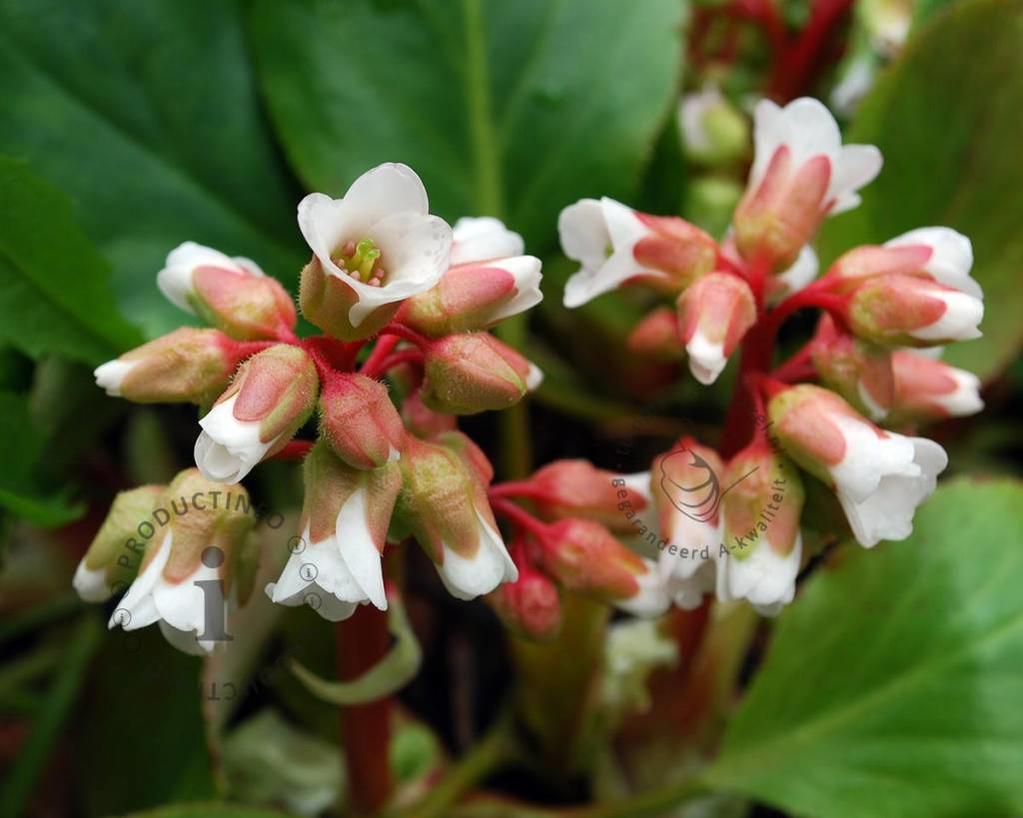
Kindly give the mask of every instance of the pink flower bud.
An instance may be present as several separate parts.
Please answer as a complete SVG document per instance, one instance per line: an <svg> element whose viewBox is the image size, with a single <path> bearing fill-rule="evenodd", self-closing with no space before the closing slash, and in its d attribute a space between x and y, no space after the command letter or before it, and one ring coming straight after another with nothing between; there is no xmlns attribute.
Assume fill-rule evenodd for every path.
<svg viewBox="0 0 1023 818"><path fill-rule="evenodd" d="M755 157L746 194L736 211L734 223L737 244L746 259L761 258L770 263L773 271L781 271L793 264L804 245L811 239L824 216L842 212L856 206L860 200L856 191L876 176L882 164L880 152L874 146L858 145L842 146L838 126L825 106L811 98L800 98L782 108L767 99L758 103L755 113Z"/></svg>
<svg viewBox="0 0 1023 818"><path fill-rule="evenodd" d="M653 310L636 325L628 337L627 345L633 352L667 362L679 361L685 357L684 348L680 340L678 318L675 311L664 305Z"/></svg>
<svg viewBox="0 0 1023 818"><path fill-rule="evenodd" d="M814 365L823 382L841 395L859 411L878 422L887 415L895 399L895 383L892 371L891 351L859 340L839 330L830 315L824 314L820 320L817 333L812 343L812 357Z"/></svg>
<svg viewBox="0 0 1023 818"><path fill-rule="evenodd" d="M574 518L562 520L551 525L542 550L542 562L544 569L570 590L595 596L602 600L628 599L638 594L640 589L637 577L647 572L642 558L623 545L606 527L595 521Z"/></svg>
<svg viewBox="0 0 1023 818"><path fill-rule="evenodd" d="M119 358L101 365L94 372L96 383L112 396L122 397L140 403L188 401L202 405L210 403L226 388L238 363L251 351L216 330L189 328L179 329L126 353Z"/></svg>
<svg viewBox="0 0 1023 818"><path fill-rule="evenodd" d="M983 316L983 303L980 299L924 278L898 274L884 274L865 279L850 295L845 310L846 321L854 334L871 341L888 346L931 346L981 337L978 326Z"/></svg>
<svg viewBox="0 0 1023 818"><path fill-rule="evenodd" d="M555 520L570 517L583 517L594 520L611 529L626 532L634 530L631 520L632 515L626 516L625 511L639 513L649 505L643 494L628 485L625 478L615 473L594 467L589 461L578 459L555 461L535 472L530 479L521 483L522 495L532 501L538 512L544 519Z"/></svg>
<svg viewBox="0 0 1023 818"><path fill-rule="evenodd" d="M308 604L329 621L339 621L351 615L359 603L369 602L382 611L387 605L381 562L388 529L401 484L401 474L395 462L370 470L353 468L335 455L330 445L321 440L312 449L303 463L305 492L299 538L278 581L267 586L266 592L273 602L291 606Z"/></svg>
<svg viewBox="0 0 1023 818"><path fill-rule="evenodd" d="M216 250L187 241L168 255L165 268L158 274L157 282L161 290L172 302L234 338L241 340L270 339L293 330L296 322L295 306L290 296L280 283L264 274L254 262L243 257L229 258Z"/></svg>
<svg viewBox="0 0 1023 818"><path fill-rule="evenodd" d="M420 392L417 388L403 400L400 409L400 416L408 432L420 438L429 439L443 432L452 431L457 428L457 418L453 415L437 412L429 408L423 403Z"/></svg>
<svg viewBox="0 0 1023 818"><path fill-rule="evenodd" d="M422 392L423 403L434 410L456 414L472 414L487 410L505 409L519 401L538 382L539 370L515 350L486 332L449 335L435 341L425 350L425 381Z"/></svg>
<svg viewBox="0 0 1023 818"><path fill-rule="evenodd" d="M747 331L756 322L756 306L750 286L739 277L728 273L717 272L706 275L685 290L679 298L677 304L680 337L685 345L692 374L701 384L712 384L724 369L728 359Z"/></svg>
<svg viewBox="0 0 1023 818"><path fill-rule="evenodd" d="M778 391L770 400L768 412L783 451L803 468L834 488L855 536L862 545L870 548L882 539L904 539L912 532L912 518L917 506L934 491L937 476L947 465L947 456L941 446L926 438L912 438L884 431L858 414L850 405L832 392L817 386L803 384Z"/></svg>
<svg viewBox="0 0 1023 818"><path fill-rule="evenodd" d="M584 199L564 209L559 218L559 233L564 254L582 266L567 282L564 297L565 307L574 308L633 279L675 293L713 268L717 257L717 244L704 231L676 217L659 217L641 213L605 196L602 200Z"/></svg>
<svg viewBox="0 0 1023 818"><path fill-rule="evenodd" d="M445 446L422 441L409 436L399 464L403 478L403 489L399 499L399 517L437 566L441 578L451 594L461 599L471 599L494 590L500 583L517 579L518 571L507 552L486 497L486 487L476 470L464 457L476 457Z"/></svg>
<svg viewBox="0 0 1023 818"><path fill-rule="evenodd" d="M722 480L728 488L723 498L723 541L729 555L719 561L718 590L723 601L745 598L760 611L772 614L793 599L802 550L800 521L804 500L802 481L794 464L781 454L773 452L765 441L758 440L736 455L729 464Z"/></svg>
<svg viewBox="0 0 1023 818"><path fill-rule="evenodd" d="M555 583L544 574L528 566L521 566L517 581L503 584L488 596L488 600L504 624L514 631L526 637L541 641L552 639L561 630L562 616L559 591Z"/></svg>
<svg viewBox="0 0 1023 818"><path fill-rule="evenodd" d="M972 415L982 410L985 404L980 396L980 381L976 375L921 354L906 350L895 350L891 360L894 375L895 404L892 413L892 420L896 423L920 422Z"/></svg>
<svg viewBox="0 0 1023 818"><path fill-rule="evenodd" d="M313 362L300 347L277 344L245 361L230 388L223 393L209 413L199 421L202 431L195 445L195 463L208 478L228 483L237 483L261 460L281 449L308 418L315 406L318 387L318 378Z"/></svg>
<svg viewBox="0 0 1023 818"><path fill-rule="evenodd" d="M379 382L358 374L341 374L323 384L320 399L320 434L330 445L336 454L349 465L361 469L373 469L397 459L405 438L405 430L397 410L390 399L387 387Z"/></svg>

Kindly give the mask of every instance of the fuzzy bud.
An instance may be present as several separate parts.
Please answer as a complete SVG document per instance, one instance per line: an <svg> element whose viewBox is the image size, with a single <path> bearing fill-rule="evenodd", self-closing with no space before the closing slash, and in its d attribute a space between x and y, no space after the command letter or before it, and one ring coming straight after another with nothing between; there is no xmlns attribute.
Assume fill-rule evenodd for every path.
<svg viewBox="0 0 1023 818"><path fill-rule="evenodd" d="M604 526L594 521L579 519L565 519L551 525L542 545L542 568L568 590L592 596L603 601L625 600L637 596L641 590L639 578L647 573L648 569L643 559L625 546Z"/></svg>
<svg viewBox="0 0 1023 818"><path fill-rule="evenodd" d="M503 584L488 596L488 600L504 624L520 635L539 641L546 641L554 638L561 629L562 614L559 590L554 582L544 574L528 566L521 566L519 580Z"/></svg>
<svg viewBox="0 0 1023 818"><path fill-rule="evenodd" d="M320 432L340 458L353 467L361 469L373 469L397 459L405 438L405 430L397 410L391 402L386 385L358 374L342 374L324 384L320 399Z"/></svg>
<svg viewBox="0 0 1023 818"><path fill-rule="evenodd" d="M94 373L97 385L105 389L108 395L125 398L138 403L177 402L186 401L206 406L226 388L239 362L247 353L246 349L218 331L185 327L158 338L98 367Z"/></svg>
<svg viewBox="0 0 1023 818"><path fill-rule="evenodd" d="M238 482L261 460L281 449L308 418L315 407L319 382L314 364L306 352L297 346L277 345L255 355L242 365L229 389L222 394L208 414L199 421L202 431L195 445L195 461L208 478L230 483Z"/></svg>
<svg viewBox="0 0 1023 818"><path fill-rule="evenodd" d="M76 571L72 585L85 602L102 602L118 591L126 588L134 578L144 551L144 541L138 532L139 524L147 521L163 491L163 486L147 485L128 491L121 492L115 497L107 516Z"/></svg>
<svg viewBox="0 0 1023 818"><path fill-rule="evenodd" d="M839 331L830 315L826 314L821 318L816 335L811 346L814 366L825 384L839 393L859 411L877 421L886 416L895 399L895 383L892 371L891 351L862 341Z"/></svg>
<svg viewBox="0 0 1023 818"><path fill-rule="evenodd" d="M454 414L472 414L488 410L504 409L515 404L538 383L539 370L515 350L487 333L468 333L448 336L431 343L425 352L425 381L422 393L423 402L431 409Z"/></svg>
<svg viewBox="0 0 1023 818"><path fill-rule="evenodd" d="M165 268L158 274L157 282L161 290L172 302L234 338L241 340L271 339L292 331L296 322L295 306L290 296L280 283L268 276L251 260L239 257L231 259L218 251L187 241L168 255Z"/></svg>
<svg viewBox="0 0 1023 818"><path fill-rule="evenodd" d="M360 304L360 294L344 277L330 274L324 268L319 258L315 255L302 271L300 279L299 302L303 316L314 325L335 338L347 341L353 341L369 338L378 332L394 318L401 305L401 301L385 303L373 308L356 324L352 322L350 315Z"/></svg>
<svg viewBox="0 0 1023 818"><path fill-rule="evenodd" d="M702 384L712 384L724 369L728 359L756 319L756 306L750 286L737 276L726 273L712 273L705 276L684 291L677 302L679 332L689 357L689 366L694 377Z"/></svg>
<svg viewBox="0 0 1023 818"><path fill-rule="evenodd" d="M894 423L908 423L932 421L975 414L983 409L984 403L980 395L980 379L972 373L951 366L939 360L907 350L897 350L892 353L891 362L894 375L894 386L895 398L891 418Z"/></svg>
<svg viewBox="0 0 1023 818"><path fill-rule="evenodd" d="M518 256L450 267L435 287L404 302L397 316L398 320L418 331L432 337L485 329L512 315L522 312L537 304L542 298L540 291L541 261L533 256Z"/></svg>
<svg viewBox="0 0 1023 818"><path fill-rule="evenodd" d="M679 337L679 327L677 313L669 307L657 307L646 316L634 327L627 340L628 348L633 352L665 362L674 362L684 359L685 351Z"/></svg>

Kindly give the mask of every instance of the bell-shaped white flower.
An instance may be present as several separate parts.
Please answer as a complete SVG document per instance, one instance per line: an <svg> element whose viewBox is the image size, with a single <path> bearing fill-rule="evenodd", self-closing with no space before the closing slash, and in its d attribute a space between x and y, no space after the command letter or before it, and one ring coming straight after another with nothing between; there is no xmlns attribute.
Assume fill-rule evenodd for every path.
<svg viewBox="0 0 1023 818"><path fill-rule="evenodd" d="M443 560L435 566L443 583L452 596L464 600L470 600L489 593L504 582L515 582L518 578L518 570L511 558L499 531L476 509L478 547L474 554L468 555L443 542Z"/></svg>
<svg viewBox="0 0 1023 818"><path fill-rule="evenodd" d="M346 319L356 328L377 308L393 304L434 287L448 267L452 241L452 229L440 218L429 214L427 193L418 175L406 165L389 163L378 166L359 177L341 199L333 199L321 193L308 194L298 205L298 219L300 230L326 275L339 279L353 294Z"/></svg>
<svg viewBox="0 0 1023 818"><path fill-rule="evenodd" d="M452 266L488 260L520 256L524 253L524 241L521 235L508 229L501 220L491 217L464 217L457 220L453 226L453 241L450 254L450 262Z"/></svg>
<svg viewBox="0 0 1023 818"><path fill-rule="evenodd" d="M242 421L235 417L234 408L238 395L216 405L198 422L202 430L195 443L194 458L197 466L208 479L234 484L240 481L265 457L276 441L272 440L262 441L260 431L262 424L260 420Z"/></svg>
<svg viewBox="0 0 1023 818"><path fill-rule="evenodd" d="M780 554L765 541L759 542L743 559L727 551L717 556L716 593L719 601L728 602L745 599L763 616L773 616L794 599L795 591L795 581L800 568L802 553L802 533L797 533L795 543L785 555Z"/></svg>
<svg viewBox="0 0 1023 818"><path fill-rule="evenodd" d="M951 287L977 299L983 299L983 293L980 285L970 274L973 264L973 253L970 238L950 228L944 227L926 227L913 230L885 242L885 248L909 247L927 248L929 253L919 270L929 275L936 281L946 286Z"/></svg>

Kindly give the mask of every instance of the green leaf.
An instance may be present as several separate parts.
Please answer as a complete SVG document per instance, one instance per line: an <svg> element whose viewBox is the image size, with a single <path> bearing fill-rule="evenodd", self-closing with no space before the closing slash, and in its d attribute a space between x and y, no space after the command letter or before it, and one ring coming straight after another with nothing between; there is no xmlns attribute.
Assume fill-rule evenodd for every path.
<svg viewBox="0 0 1023 818"><path fill-rule="evenodd" d="M50 352L94 364L113 357L141 340L137 331L123 320L115 305L106 264L75 221L70 202L60 191L32 174L23 163L0 155L0 196L5 204L4 218L0 222L0 312L4 317L0 325L0 337L34 358Z"/></svg>
<svg viewBox="0 0 1023 818"><path fill-rule="evenodd" d="M261 0L254 5L253 26L256 56L271 113L293 165L309 186L338 196L361 172L383 161L408 162L424 179L434 211L447 218L486 214L499 216L525 235L534 253L555 237L558 210L582 196L629 196L675 94L681 41L679 0L646 0L624 9L617 0L433 0L392 2L308 0L286 4Z"/></svg>
<svg viewBox="0 0 1023 818"><path fill-rule="evenodd" d="M44 440L32 420L26 399L20 395L0 391L0 440L4 453L4 464L0 472L0 506L17 516L44 526L62 525L78 517L84 509L81 505L71 504L65 494L48 491L38 480L37 467L45 453Z"/></svg>
<svg viewBox="0 0 1023 818"><path fill-rule="evenodd" d="M767 659L726 734L721 754L707 776L710 783L769 803L790 813L825 818L932 818L936 816L1014 815L1023 811L1023 711L1020 707L1020 680L1023 676L1023 529L1023 484L1005 480L948 483L918 512L913 537L903 542L882 544L875 550L852 549L808 581L797 603L781 615Z"/></svg>
<svg viewBox="0 0 1023 818"><path fill-rule="evenodd" d="M122 816L122 818L291 818L290 814L272 810L255 808L241 805L213 802L199 802L201 803L177 804L143 812L137 812Z"/></svg>
<svg viewBox="0 0 1023 818"><path fill-rule="evenodd" d="M275 152L260 111L240 22L239 2L191 0L151 0L127 9L116 0L84 0L80 2L0 0L0 92L6 115L0 119L0 150L28 161L34 169L72 195L85 228L114 265L114 287L127 314L153 336L181 324L183 315L161 297L153 280L169 250L189 239L256 260L269 272L292 282L302 260L293 207L297 198Z"/></svg>
<svg viewBox="0 0 1023 818"><path fill-rule="evenodd" d="M945 359L989 379L997 376L1014 358L1023 340L1023 288L1019 284L1023 263L1023 197L1023 166L1018 142L1023 129L1023 9L1019 0L962 0L939 13L911 39L903 56L880 80L864 101L847 141L878 144L885 156L885 166L877 180L865 189L862 206L830 222L821 236L824 261L857 244L878 243L918 226L949 225L973 240L975 259L974 275L985 290L984 339L949 346Z"/></svg>

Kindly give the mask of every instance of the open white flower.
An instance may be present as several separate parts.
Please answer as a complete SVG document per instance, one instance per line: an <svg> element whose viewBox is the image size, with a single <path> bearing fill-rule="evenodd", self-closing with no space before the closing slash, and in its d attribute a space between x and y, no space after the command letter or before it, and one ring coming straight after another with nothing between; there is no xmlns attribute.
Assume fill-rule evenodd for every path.
<svg viewBox="0 0 1023 818"><path fill-rule="evenodd" d="M264 272L253 260L243 257L230 257L215 249L190 241L181 244L168 255L164 267L157 275L157 286L167 299L181 309L192 314L196 314L196 310L192 302L195 293L194 278L196 270L203 267L210 267L253 276L264 277Z"/></svg>
<svg viewBox="0 0 1023 818"><path fill-rule="evenodd" d="M326 274L342 281L356 295L347 316L352 326L358 327L369 314L379 307L396 303L433 287L448 267L452 240L452 229L440 218L429 214L427 193L418 175L406 165L387 163L369 171L358 178L341 199L333 199L321 193L308 194L298 205L298 219L300 230Z"/></svg>
<svg viewBox="0 0 1023 818"><path fill-rule="evenodd" d="M237 400L235 396L214 406L212 410L198 422L202 430L195 443L194 456L196 464L207 479L233 484L239 482L265 457L276 441L272 439L264 442L261 438L262 421L240 421L234 415L234 407Z"/></svg>
<svg viewBox="0 0 1023 818"><path fill-rule="evenodd" d="M899 247L923 247L929 250L930 254L923 266L922 271L932 276L935 281L979 299L984 298L980 284L970 274L973 263L972 245L968 237L950 228L944 227L925 227L913 230L887 241L884 245L886 248Z"/></svg>
<svg viewBox="0 0 1023 818"><path fill-rule="evenodd" d="M727 602L745 599L762 615L773 616L794 599L795 591L795 581L799 571L802 554L802 534L797 534L795 543L787 554L781 555L772 548L766 540L758 543L743 559L729 552L717 555L717 568L716 587L718 601Z"/></svg>
<svg viewBox="0 0 1023 818"><path fill-rule="evenodd" d="M833 215L856 207L861 201L857 191L875 178L882 167L882 155L875 146L851 144L843 146L841 134L835 119L823 104L813 98L805 97L791 102L783 108L769 100L760 100L755 109L754 124L755 158L750 172L749 190L757 188L763 180L777 151L785 146L790 153L791 166L796 170L815 157L826 157L830 168L830 180L822 205L825 211Z"/></svg>
<svg viewBox="0 0 1023 818"><path fill-rule="evenodd" d="M524 241L521 235L508 229L499 219L492 217L464 217L457 220L453 227L453 243L451 247L450 262L452 266L456 265L517 256L521 256L524 251Z"/></svg>
<svg viewBox="0 0 1023 818"><path fill-rule="evenodd" d="M475 513L477 521L478 547L474 554L467 557L443 542L443 561L435 566L443 583L452 596L464 600L470 600L489 593L504 582L515 582L518 578L518 570L508 553L500 533L477 509Z"/></svg>

